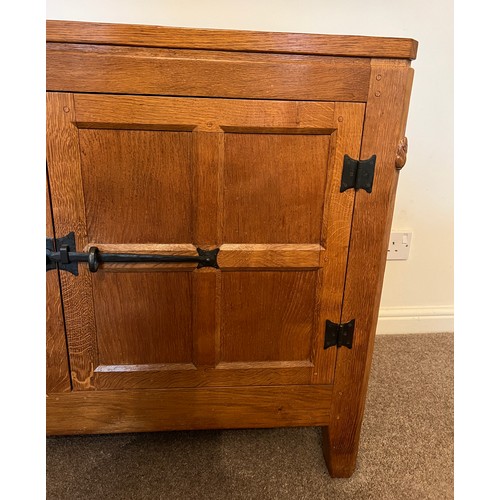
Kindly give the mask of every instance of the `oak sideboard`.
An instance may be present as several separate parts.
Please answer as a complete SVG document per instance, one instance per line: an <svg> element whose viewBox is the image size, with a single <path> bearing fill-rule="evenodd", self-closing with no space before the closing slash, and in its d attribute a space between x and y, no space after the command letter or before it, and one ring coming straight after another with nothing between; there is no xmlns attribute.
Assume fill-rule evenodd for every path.
<svg viewBox="0 0 500 500"><path fill-rule="evenodd" d="M412 39L355 36L261 32L54 21L47 21L47 407L48 435L256 427L314 426L323 427L323 453L331 476L348 477L355 469L398 177L406 158L405 130L417 45Z"/></svg>

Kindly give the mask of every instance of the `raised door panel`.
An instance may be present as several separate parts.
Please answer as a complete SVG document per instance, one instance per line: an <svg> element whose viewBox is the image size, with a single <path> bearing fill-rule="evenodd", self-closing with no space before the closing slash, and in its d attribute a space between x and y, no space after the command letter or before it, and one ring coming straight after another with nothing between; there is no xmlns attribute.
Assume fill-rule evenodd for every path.
<svg viewBox="0 0 500 500"><path fill-rule="evenodd" d="M185 272L156 272L128 273L97 272L93 278L96 329L100 364L105 366L134 365L154 365L170 363L192 363L192 296L191 273Z"/></svg>
<svg viewBox="0 0 500 500"><path fill-rule="evenodd" d="M73 380L75 390L247 385L332 383L335 349L323 350L324 320L339 321L352 213L353 193L339 193L343 154L358 155L365 105L321 102L261 101L65 94L48 93L48 154L56 233L59 237L74 230L78 251L97 246L101 252L197 255L197 248L218 249L218 268L199 268L193 263L103 263L96 274L80 263L78 277L62 271L61 275Z"/></svg>
<svg viewBox="0 0 500 500"><path fill-rule="evenodd" d="M192 132L140 130L79 129L79 140L81 155L81 171L85 203L85 213L89 241L112 243L189 243L193 241L191 166Z"/></svg>
<svg viewBox="0 0 500 500"><path fill-rule="evenodd" d="M304 271L286 272L276 271L230 272L223 273L222 292L221 361L237 363L272 362L293 364L311 366L311 345L317 312L316 305L317 271Z"/></svg>
<svg viewBox="0 0 500 500"><path fill-rule="evenodd" d="M223 192L224 199L223 226L223 240L228 243L293 244L320 244L321 230L331 135L331 130L323 133L310 134L230 133L225 134Z"/></svg>

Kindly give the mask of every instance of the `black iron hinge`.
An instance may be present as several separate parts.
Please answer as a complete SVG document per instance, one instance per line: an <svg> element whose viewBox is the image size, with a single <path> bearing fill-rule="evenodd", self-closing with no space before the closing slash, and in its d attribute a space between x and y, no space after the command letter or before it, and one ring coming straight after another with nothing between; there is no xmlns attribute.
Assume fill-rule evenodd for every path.
<svg viewBox="0 0 500 500"><path fill-rule="evenodd" d="M339 324L326 320L325 332L324 349L335 346L338 347L344 346L350 349L352 348L353 337L355 324L355 320L353 319L347 323Z"/></svg>
<svg viewBox="0 0 500 500"><path fill-rule="evenodd" d="M374 155L370 158L366 160L355 160L344 154L344 160L341 183L340 192L343 192L350 188L359 189L363 189L369 193L371 193L374 179L374 172L376 161L376 155Z"/></svg>

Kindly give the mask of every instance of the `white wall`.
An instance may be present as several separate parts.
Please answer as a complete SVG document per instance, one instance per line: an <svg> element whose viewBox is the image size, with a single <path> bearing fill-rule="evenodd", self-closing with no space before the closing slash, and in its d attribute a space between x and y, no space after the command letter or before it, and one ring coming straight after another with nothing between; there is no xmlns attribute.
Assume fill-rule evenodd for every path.
<svg viewBox="0 0 500 500"><path fill-rule="evenodd" d="M388 261L387 266L378 329L379 333L453 331L453 0L380 0L374 3L363 0L264 0L241 1L223 0L178 2L170 0L83 0L70 2L66 0L47 0L47 19L54 19L160 25L184 27L215 28L407 37L419 40L418 57L413 63L415 76L407 130L409 145L408 161L401 173L393 223L393 228L413 231L412 246L409 261Z"/></svg>

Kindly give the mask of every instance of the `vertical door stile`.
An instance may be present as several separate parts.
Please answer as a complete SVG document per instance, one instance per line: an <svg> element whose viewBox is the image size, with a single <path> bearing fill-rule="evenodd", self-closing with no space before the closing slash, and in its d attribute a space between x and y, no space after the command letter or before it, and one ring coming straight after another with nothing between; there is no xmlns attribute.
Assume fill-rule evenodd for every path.
<svg viewBox="0 0 500 500"><path fill-rule="evenodd" d="M406 63L402 64L396 61L380 59L372 61L372 76L370 82L369 100L366 106L365 130L360 154L363 159L378 155L372 194L360 190L356 196L343 308L341 322L345 323L355 318L356 326L352 349L340 349L336 363L330 426L324 428L324 452L330 474L336 477L349 477L355 468L366 397L385 267L399 172L395 163L398 143L404 135L404 129L413 75L413 69Z"/></svg>
<svg viewBox="0 0 500 500"><path fill-rule="evenodd" d="M88 242L86 227L84 196L82 186L78 132L75 122L75 108L72 94L62 93L47 93L47 154L55 232L55 238L74 232L77 248L84 249ZM66 272L61 273L61 282L63 302L65 307L65 319L69 354L71 362L71 377L74 390L94 390L94 371L97 367L96 336L91 275L86 266L80 265L78 277Z"/></svg>
<svg viewBox="0 0 500 500"><path fill-rule="evenodd" d="M63 310L61 297L59 269L52 269L46 275L46 392L51 393L66 392L71 390L70 373L70 368L68 356ZM49 188L49 180L47 175L46 184L46 238L54 239L53 221Z"/></svg>
<svg viewBox="0 0 500 500"><path fill-rule="evenodd" d="M313 384L329 384L333 382L336 353L336 349L324 350L325 320L339 322L341 315L344 286L355 194L353 189L339 195L344 155L355 157L359 154L362 133L365 104L335 102L334 122L336 129L331 136L330 153L325 201L323 214L321 242L324 249L321 253L321 268L319 272L318 295L319 319L312 352L314 369L311 378Z"/></svg>
<svg viewBox="0 0 500 500"><path fill-rule="evenodd" d="M197 127L193 132L193 212L194 227L193 244L197 247L205 250L217 248L220 244L221 209L219 195L220 188L219 180L223 157L223 131L210 120L205 126ZM220 321L220 287L221 283L220 270L210 267L197 269L192 272L193 288L193 359L195 366L214 368L218 362L219 355Z"/></svg>

